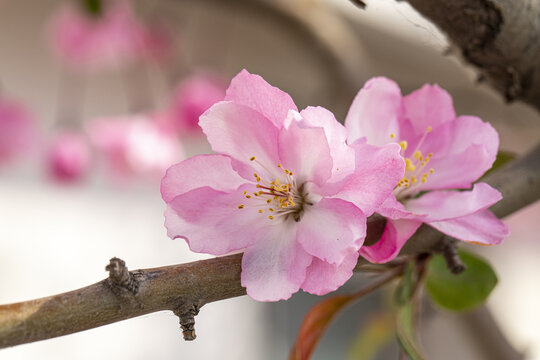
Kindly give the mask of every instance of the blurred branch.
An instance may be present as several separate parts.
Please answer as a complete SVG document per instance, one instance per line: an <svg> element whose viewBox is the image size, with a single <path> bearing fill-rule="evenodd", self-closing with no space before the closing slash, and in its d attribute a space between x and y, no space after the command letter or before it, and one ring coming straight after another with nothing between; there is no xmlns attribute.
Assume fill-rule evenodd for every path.
<svg viewBox="0 0 540 360"><path fill-rule="evenodd" d="M241 261L242 254L237 254L189 263L128 272L123 261L114 257L106 268L111 273L109 278L81 289L40 299L0 306L0 348L47 339L80 331L162 310L170 310L179 316L184 335L187 340L195 339L194 324L194 317L202 306L208 303L244 295L246 290L240 285ZM529 154L490 174L485 181L502 191L504 198L491 209L497 216L504 217L540 198L540 143ZM439 249L445 236L428 226L422 226L407 244L402 253L410 254L423 253ZM374 217L368 221L368 236L381 236L380 218ZM362 266L368 262L360 258L357 269L362 272Z"/></svg>
<svg viewBox="0 0 540 360"><path fill-rule="evenodd" d="M538 40L540 34L540 2L531 0L407 0L416 10L435 24L447 35L452 44L460 50L465 60L479 69L480 73L479 80L486 80L509 100L521 100L540 110L540 44Z"/></svg>

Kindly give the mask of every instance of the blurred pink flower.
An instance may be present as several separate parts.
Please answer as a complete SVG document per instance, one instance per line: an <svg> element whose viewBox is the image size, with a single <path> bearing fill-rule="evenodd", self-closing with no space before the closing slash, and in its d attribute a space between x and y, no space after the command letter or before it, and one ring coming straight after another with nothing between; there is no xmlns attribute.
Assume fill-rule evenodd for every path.
<svg viewBox="0 0 540 360"><path fill-rule="evenodd" d="M288 94L268 84L259 76L250 74L244 70L232 80L224 101L217 103L202 115L199 123L217 155L195 156L170 168L162 180L161 193L167 205L165 225L171 238L185 238L192 251L220 255L243 249L241 282L250 297L262 301L275 301L288 298L301 288L313 294L324 294L336 289L351 277L365 235L366 219L390 194L403 173L404 165L399 146L393 143L379 148L360 141L352 146L346 145L346 129L336 121L332 113L322 107L309 107L300 112Z"/></svg>
<svg viewBox="0 0 540 360"><path fill-rule="evenodd" d="M171 39L163 27L151 28L138 21L128 0L107 1L102 13L94 16L84 13L81 7L68 6L61 8L52 21L52 45L60 58L75 68L96 69L119 66L136 61L153 59L154 60L163 61L170 55Z"/></svg>
<svg viewBox="0 0 540 360"><path fill-rule="evenodd" d="M208 74L199 74L188 77L181 82L174 93L172 98L172 102L168 111L166 120L170 125L173 128L181 134L186 134L200 133L201 129L198 124L200 116L214 104L224 99L225 95L226 84L219 76Z"/></svg>
<svg viewBox="0 0 540 360"><path fill-rule="evenodd" d="M103 156L106 163L112 174L121 178L136 176L162 177L168 167L184 158L183 152L179 141L173 134L163 131L156 123L146 116L135 115L131 116L112 117L95 119L89 126L89 131L91 142Z"/></svg>
<svg viewBox="0 0 540 360"><path fill-rule="evenodd" d="M349 143L365 137L370 144L378 145L394 142L400 143L406 164L405 176L400 181L394 191L377 212L389 218L381 239L375 245L361 248L361 254L372 262L385 262L394 258L406 242L423 222L448 235L467 242L484 245L499 244L508 234L508 228L487 209L501 199L501 193L484 183L476 183L470 191L454 191L450 189L467 189L492 166L497 154L499 142L497 133L490 124L472 116L462 116L456 117L450 95L436 85L426 85L403 98L397 83L382 77L369 80L355 98L346 119Z"/></svg>
<svg viewBox="0 0 540 360"><path fill-rule="evenodd" d="M0 98L0 165L23 153L28 152L34 147L37 140L37 131L35 122L29 111L20 104Z"/></svg>
<svg viewBox="0 0 540 360"><path fill-rule="evenodd" d="M49 172L52 178L60 182L74 182L82 180L88 173L90 165L90 151L84 135L76 132L65 131L59 134L54 138L48 150L47 164Z"/></svg>

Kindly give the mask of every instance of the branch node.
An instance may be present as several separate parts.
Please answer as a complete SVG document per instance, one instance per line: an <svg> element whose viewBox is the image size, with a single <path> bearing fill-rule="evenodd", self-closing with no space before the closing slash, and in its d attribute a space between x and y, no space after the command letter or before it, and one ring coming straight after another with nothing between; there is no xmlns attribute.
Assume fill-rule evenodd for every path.
<svg viewBox="0 0 540 360"><path fill-rule="evenodd" d="M128 269L124 261L115 257L110 259L110 263L105 267L105 270L109 271L109 278L106 280L111 289L117 296L124 297L127 295L136 295L139 289L139 281L136 279L134 274L128 271Z"/></svg>
<svg viewBox="0 0 540 360"><path fill-rule="evenodd" d="M195 317L199 312L199 307L195 304L185 305L180 307L173 311L179 318L179 321L182 329L184 340L189 341L195 340L196 336L195 329Z"/></svg>
<svg viewBox="0 0 540 360"><path fill-rule="evenodd" d="M444 237L442 244L442 254L446 262L448 269L454 274L459 274L466 270L466 265L462 261L457 251L456 240L449 237Z"/></svg>

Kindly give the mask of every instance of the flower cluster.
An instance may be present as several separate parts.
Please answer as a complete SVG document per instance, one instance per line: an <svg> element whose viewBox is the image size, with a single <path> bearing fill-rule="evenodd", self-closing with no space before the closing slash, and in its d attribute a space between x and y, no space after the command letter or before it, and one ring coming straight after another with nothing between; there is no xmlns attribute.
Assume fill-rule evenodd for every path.
<svg viewBox="0 0 540 360"><path fill-rule="evenodd" d="M76 69L98 69L115 67L136 61L147 60L154 60L163 61L170 57L171 47L171 41L165 29L144 23L136 17L130 2L125 0L116 0L108 2L103 2L103 10L98 14L90 14L81 7L76 7L71 5L60 8L51 23L51 39L53 47L59 58Z"/></svg>
<svg viewBox="0 0 540 360"><path fill-rule="evenodd" d="M497 134L489 125L474 117L455 117L449 96L437 87L425 87L403 99L394 82L380 78L368 82L355 99L344 126L337 122L332 113L322 107L308 107L300 112L289 95L244 70L231 81L224 100L215 104L200 117L199 124L216 154L195 156L171 167L162 180L161 193L167 205L165 225L171 238L184 238L192 251L220 255L243 249L241 283L253 299L264 301L286 299L300 289L319 295L335 290L351 277L359 254L374 262L387 261L395 257L403 244L423 222L462 240L486 244L499 243L508 231L486 208L500 199L500 194L485 184L476 184L472 191L459 192L442 189L468 188L493 163L498 144ZM377 212L389 218L382 240L369 247L362 247L366 232L366 218Z"/></svg>

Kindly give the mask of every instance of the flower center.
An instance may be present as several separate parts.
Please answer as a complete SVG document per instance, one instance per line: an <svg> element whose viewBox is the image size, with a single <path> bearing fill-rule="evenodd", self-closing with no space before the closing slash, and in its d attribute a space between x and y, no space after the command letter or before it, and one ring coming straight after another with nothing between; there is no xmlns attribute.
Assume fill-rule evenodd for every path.
<svg viewBox="0 0 540 360"><path fill-rule="evenodd" d="M246 190L243 191L244 197L249 200L246 204L242 204L238 205L238 209L254 209L260 214L262 214L270 220L286 220L290 218L294 219L297 223L300 220L306 205L312 205L314 204L307 200L308 195L305 184L297 184L293 174L290 170L283 168L281 164L276 165L276 171L272 171L256 160L254 156L249 159L254 162L265 170L270 174L276 174L276 177L271 181L261 178L258 173L253 173L256 183L256 191L250 193Z"/></svg>
<svg viewBox="0 0 540 360"><path fill-rule="evenodd" d="M416 146L411 157L405 157L404 155L408 145L406 140L397 142L401 148L401 153L404 158L406 167L404 176L398 183L394 190L394 194L399 201L411 196L419 190L419 186L427 182L429 175L435 173L433 168L427 168L427 165L434 153L429 153L425 155L419 150L425 139L427 134L431 132L432 127L428 126L426 131ZM391 139L395 139L395 134L390 134Z"/></svg>

